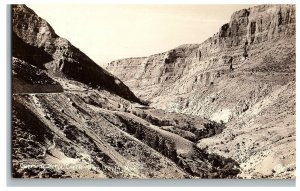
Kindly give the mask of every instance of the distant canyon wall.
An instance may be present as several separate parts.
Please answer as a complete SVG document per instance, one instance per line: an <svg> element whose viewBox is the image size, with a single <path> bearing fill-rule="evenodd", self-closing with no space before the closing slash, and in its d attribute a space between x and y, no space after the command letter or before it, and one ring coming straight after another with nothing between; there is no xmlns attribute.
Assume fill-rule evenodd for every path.
<svg viewBox="0 0 300 191"><path fill-rule="evenodd" d="M234 78L245 77L244 73L254 72L256 74L262 70L270 53L272 58L279 66L273 66L281 72L280 63L288 61L286 69L291 71L294 75L295 45L295 5L259 5L248 9L244 9L233 13L229 22L220 27L219 31L201 44L189 44L183 45L166 52L153 55L147 57L120 59L107 64L106 69L117 76L139 96L152 102L159 107L173 111L186 112L211 117L216 111L206 113L205 110L211 110L210 106L206 103L202 103L205 97L201 98L202 109L198 110L180 101L188 97L191 103L195 101L194 97L203 93L211 99L215 96L210 94L208 88L218 84L222 82L224 87ZM249 99L250 92L260 88L259 85L249 89L241 94L249 97L247 99L242 96L238 100L234 99L222 100L226 102L232 102L228 109L233 109L235 102L242 102ZM246 84L253 85L251 80L247 80ZM266 83L261 80L263 86ZM277 55L273 53L279 51Z"/></svg>

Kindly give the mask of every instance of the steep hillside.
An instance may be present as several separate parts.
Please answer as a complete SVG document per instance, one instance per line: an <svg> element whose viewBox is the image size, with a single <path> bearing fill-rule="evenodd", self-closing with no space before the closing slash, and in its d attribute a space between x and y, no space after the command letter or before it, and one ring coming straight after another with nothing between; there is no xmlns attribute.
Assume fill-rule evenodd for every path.
<svg viewBox="0 0 300 191"><path fill-rule="evenodd" d="M147 57L116 60L108 64L106 69L121 79L134 93L142 98L151 102L151 106L173 112L197 115L213 120L226 123L227 128L220 135L199 141L198 146L202 148L208 147L210 152L232 157L242 164L243 177L264 177L287 178L294 177L295 167L295 72L296 65L295 58L295 5L261 5L238 11L233 14L229 23L224 24L216 34L200 44L183 45L169 51Z"/></svg>
<svg viewBox="0 0 300 191"><path fill-rule="evenodd" d="M129 100L136 102L140 102L140 100L117 78L99 66L87 56L77 48L75 47L67 40L58 36L50 25L45 20L41 18L32 10L25 5L12 5L12 27L13 31L12 38L13 36L12 43L14 47L13 56L28 62L40 68L47 68L49 73L55 76L62 76L66 78L76 80L86 84L94 88L98 88L107 90Z"/></svg>
<svg viewBox="0 0 300 191"><path fill-rule="evenodd" d="M166 113L152 109L139 109L144 106L134 105L119 97L112 95L107 92L95 90L83 92L79 91L83 85L76 82L64 80L64 93L48 93L19 94L13 96L13 177L45 178L49 177L60 178L68 177L93 178L234 178L239 172L239 164L231 159L208 153L203 149L196 147L196 141L205 135L210 136L215 134L215 129L222 132L222 126L197 117L189 117L178 113L175 120ZM72 87L69 91L66 87Z"/></svg>
<svg viewBox="0 0 300 191"><path fill-rule="evenodd" d="M200 148L196 146L198 141L221 133L227 127L222 123L218 123L196 116L177 113L171 113L141 104L138 98L117 78L107 72L96 64L66 40L57 36L49 24L44 20L40 18L30 9L24 5L14 5L12 10L13 20L13 37L12 80L13 84L12 107L12 177L18 178L162 178L236 178L240 172L239 163L231 158L207 152L208 148Z"/></svg>

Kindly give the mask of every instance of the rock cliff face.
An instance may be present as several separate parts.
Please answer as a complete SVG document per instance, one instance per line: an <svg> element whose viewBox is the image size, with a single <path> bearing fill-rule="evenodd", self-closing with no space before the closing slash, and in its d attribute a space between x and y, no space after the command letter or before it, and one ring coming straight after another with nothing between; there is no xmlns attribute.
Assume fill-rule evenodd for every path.
<svg viewBox="0 0 300 191"><path fill-rule="evenodd" d="M248 9L244 9L236 12L231 16L230 22L225 24L220 28L219 32L212 37L207 40L198 47L204 57L223 50L223 51L229 48L249 46L255 44L271 40L276 38L295 34L295 5L260 5Z"/></svg>
<svg viewBox="0 0 300 191"><path fill-rule="evenodd" d="M116 94L126 99L136 102L140 102L140 100L117 78L99 66L77 48L75 47L67 40L58 36L50 25L45 20L41 18L32 10L25 5L13 5L12 7L13 51L13 56L30 62L40 68L47 68L49 73L56 76L62 76L82 82L92 87L104 89Z"/></svg>
<svg viewBox="0 0 300 191"><path fill-rule="evenodd" d="M217 33L199 45L183 45L164 53L153 55L148 57L123 59L114 61L108 64L106 68L114 74L119 77L129 86L134 89L136 93L150 99L165 92L176 94L181 94L189 92L200 82L208 86L218 76L229 68L230 62L234 65L241 65L249 61L249 59L255 59L263 53L269 50L264 44L271 44L284 39L291 39L292 42L295 37L295 5L260 5L252 8L240 10L233 14L229 23L224 24ZM165 87L161 87L165 84L173 86L174 81L184 81L185 85L181 88ZM156 86L143 95L146 90L142 88L146 86ZM255 63L248 63L248 69ZM190 79L184 79L187 75ZM134 69L134 73L130 72Z"/></svg>
<svg viewBox="0 0 300 191"><path fill-rule="evenodd" d="M217 136L220 142L216 143L215 137L210 138L199 141L198 147L210 146L210 152L232 157L245 165L244 170L244 177L294 177L295 167L295 65L295 5L261 5L238 11L233 14L229 22L220 27L219 32L200 44L183 45L166 52L141 58L132 58L117 60L107 64L106 69L124 81L136 95L151 102L152 106L170 111L201 116L213 120L226 122L227 129ZM271 165L266 165L272 158L275 162Z"/></svg>

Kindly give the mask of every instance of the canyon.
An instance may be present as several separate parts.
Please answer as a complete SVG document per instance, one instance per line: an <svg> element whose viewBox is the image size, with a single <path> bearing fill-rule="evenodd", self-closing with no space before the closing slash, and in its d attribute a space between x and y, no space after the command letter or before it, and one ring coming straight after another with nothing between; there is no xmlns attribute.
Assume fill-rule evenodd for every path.
<svg viewBox="0 0 300 191"><path fill-rule="evenodd" d="M296 127L295 122L295 73L296 63L295 47L295 5L261 5L235 12L228 23L224 24L216 34L200 44L186 44L165 52L141 58L130 58L113 61L102 68L67 40L58 36L48 22L40 17L26 5L12 5L12 171L12 177L17 178L137 178L144 179L155 178L174 179L189 178L242 178L246 179L261 178L295 178L296 165L295 154Z"/></svg>
<svg viewBox="0 0 300 191"><path fill-rule="evenodd" d="M229 157L223 157L216 154L211 154L196 145L197 140L217 134L225 128L223 124L218 123L195 116L171 113L151 107L137 97L122 81L99 66L67 40L58 36L47 22L25 5L12 5L12 91L12 177L17 178L142 178L235 178L240 171L238 163Z"/></svg>

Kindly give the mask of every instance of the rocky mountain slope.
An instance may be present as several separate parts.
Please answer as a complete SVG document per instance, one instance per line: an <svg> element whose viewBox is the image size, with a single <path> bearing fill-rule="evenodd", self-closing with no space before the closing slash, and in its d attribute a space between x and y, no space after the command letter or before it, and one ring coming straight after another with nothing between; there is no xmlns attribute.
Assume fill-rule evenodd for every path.
<svg viewBox="0 0 300 191"><path fill-rule="evenodd" d="M295 70L296 66L295 57L295 24L295 5L260 5L234 12L229 22L220 27L219 32L200 44L192 44L182 45L169 51L147 57L122 59L108 63L106 69L118 77L137 95L143 99L151 102L151 106L169 111L200 116L208 119L226 123L227 128L219 135L200 140L197 146L201 148L208 148L209 152L233 158L242 164L242 177L251 178L288 178L295 177Z"/></svg>
<svg viewBox="0 0 300 191"><path fill-rule="evenodd" d="M222 123L218 123L196 116L177 113L171 113L151 107L145 105L117 78L97 65L78 49L56 34L50 25L25 5L12 5L13 26L12 45L13 50L12 67L13 88L12 103L12 176L16 178L236 178L240 171L239 164L231 158L207 152L208 148L197 147L198 141L221 133L227 127Z"/></svg>
<svg viewBox="0 0 300 191"><path fill-rule="evenodd" d="M77 48L75 47L67 40L58 36L50 25L45 20L41 18L33 11L24 5L13 5L12 20L13 37L12 41L14 48L14 56L17 56L21 59L28 62L40 68L46 68L49 73L55 76L62 76L69 79L73 79L88 85L94 88L98 88L105 89L120 96L130 100L139 102L140 101L120 80L103 69Z"/></svg>

